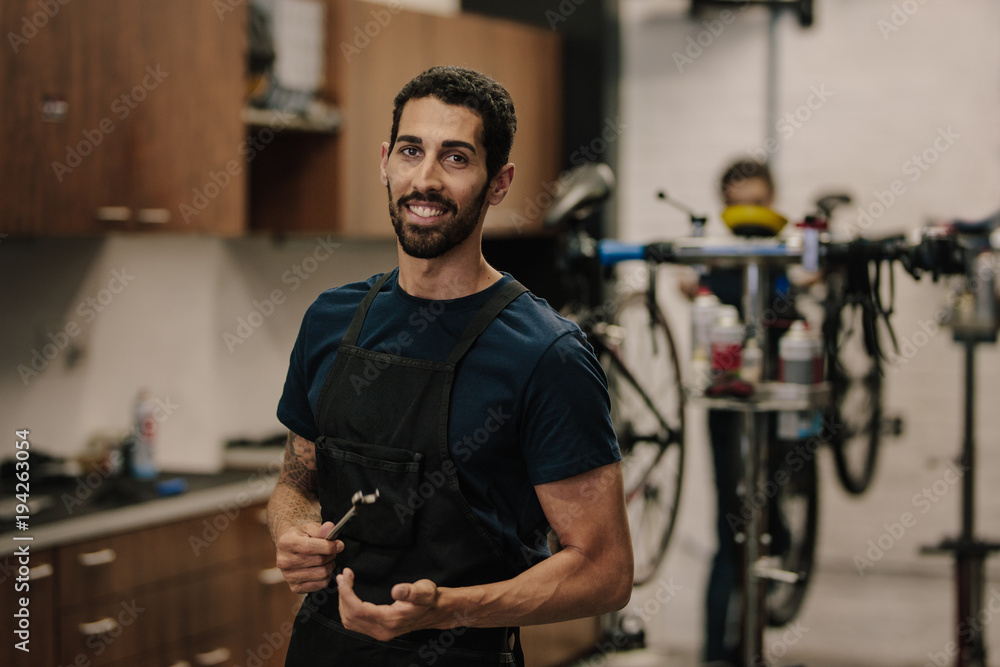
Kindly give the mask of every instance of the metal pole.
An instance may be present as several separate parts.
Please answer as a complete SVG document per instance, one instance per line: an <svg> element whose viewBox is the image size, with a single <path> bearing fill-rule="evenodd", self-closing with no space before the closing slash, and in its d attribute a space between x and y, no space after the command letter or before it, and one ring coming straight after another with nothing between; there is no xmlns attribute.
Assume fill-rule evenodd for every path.
<svg viewBox="0 0 1000 667"><path fill-rule="evenodd" d="M771 6L768 31L766 74L766 109L765 148L768 154L768 162L773 172L775 166L779 145L777 134L778 112L778 80L779 76L778 49L778 27L782 8Z"/></svg>

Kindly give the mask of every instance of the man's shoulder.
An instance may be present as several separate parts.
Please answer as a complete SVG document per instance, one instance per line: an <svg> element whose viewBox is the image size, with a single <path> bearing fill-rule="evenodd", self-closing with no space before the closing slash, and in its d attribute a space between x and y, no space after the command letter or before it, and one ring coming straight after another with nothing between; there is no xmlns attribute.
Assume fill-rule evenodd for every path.
<svg viewBox="0 0 1000 667"><path fill-rule="evenodd" d="M543 351L568 335L577 335L582 337L582 332L577 324L563 316L544 299L529 291L512 302L499 318L503 324L517 336L521 344Z"/></svg>
<svg viewBox="0 0 1000 667"><path fill-rule="evenodd" d="M307 320L315 318L327 318L331 316L340 316L345 312L352 314L375 283L384 274L380 273L372 276L365 280L353 282L327 289L319 294L307 310L306 315Z"/></svg>

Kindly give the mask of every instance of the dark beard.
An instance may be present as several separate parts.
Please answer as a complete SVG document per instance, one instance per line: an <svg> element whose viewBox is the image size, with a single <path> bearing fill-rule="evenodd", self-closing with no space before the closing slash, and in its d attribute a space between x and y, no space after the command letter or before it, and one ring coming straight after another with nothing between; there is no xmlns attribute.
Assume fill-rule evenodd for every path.
<svg viewBox="0 0 1000 667"><path fill-rule="evenodd" d="M475 229L479 221L479 216L486 198L489 184L487 183L471 206L460 211L454 202L436 193L414 193L401 197L394 203L391 191L387 185L389 200L389 212L393 227L400 245L406 254L419 259L431 259L439 257L466 240ZM421 227L404 221L402 210L409 201L420 200L446 207L452 216L432 227Z"/></svg>

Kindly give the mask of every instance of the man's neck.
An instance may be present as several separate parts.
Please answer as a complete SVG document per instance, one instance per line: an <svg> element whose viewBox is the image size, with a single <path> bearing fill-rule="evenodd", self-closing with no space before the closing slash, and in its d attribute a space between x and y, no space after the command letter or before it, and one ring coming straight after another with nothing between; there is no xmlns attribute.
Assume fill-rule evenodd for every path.
<svg viewBox="0 0 1000 667"><path fill-rule="evenodd" d="M488 264L481 253L467 257L451 257L445 256L433 259L420 259L409 256L399 249L399 285L408 294L415 297L434 300L441 300L461 298L484 290L501 278L502 274Z"/></svg>

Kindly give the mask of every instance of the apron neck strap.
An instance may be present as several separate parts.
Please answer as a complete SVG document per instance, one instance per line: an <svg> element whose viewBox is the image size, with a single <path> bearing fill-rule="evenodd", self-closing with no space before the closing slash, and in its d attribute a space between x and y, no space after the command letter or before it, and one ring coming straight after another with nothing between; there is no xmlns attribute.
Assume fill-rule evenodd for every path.
<svg viewBox="0 0 1000 667"><path fill-rule="evenodd" d="M393 272L390 271L383 274L375 283L366 295L356 311L342 342L343 345L355 346L369 309L376 296L387 281Z"/></svg>
<svg viewBox="0 0 1000 667"><path fill-rule="evenodd" d="M480 310L468 325L448 357L447 363L456 364L464 355L476 340L503 309L516 298L528 290L519 281L514 280L502 287Z"/></svg>

